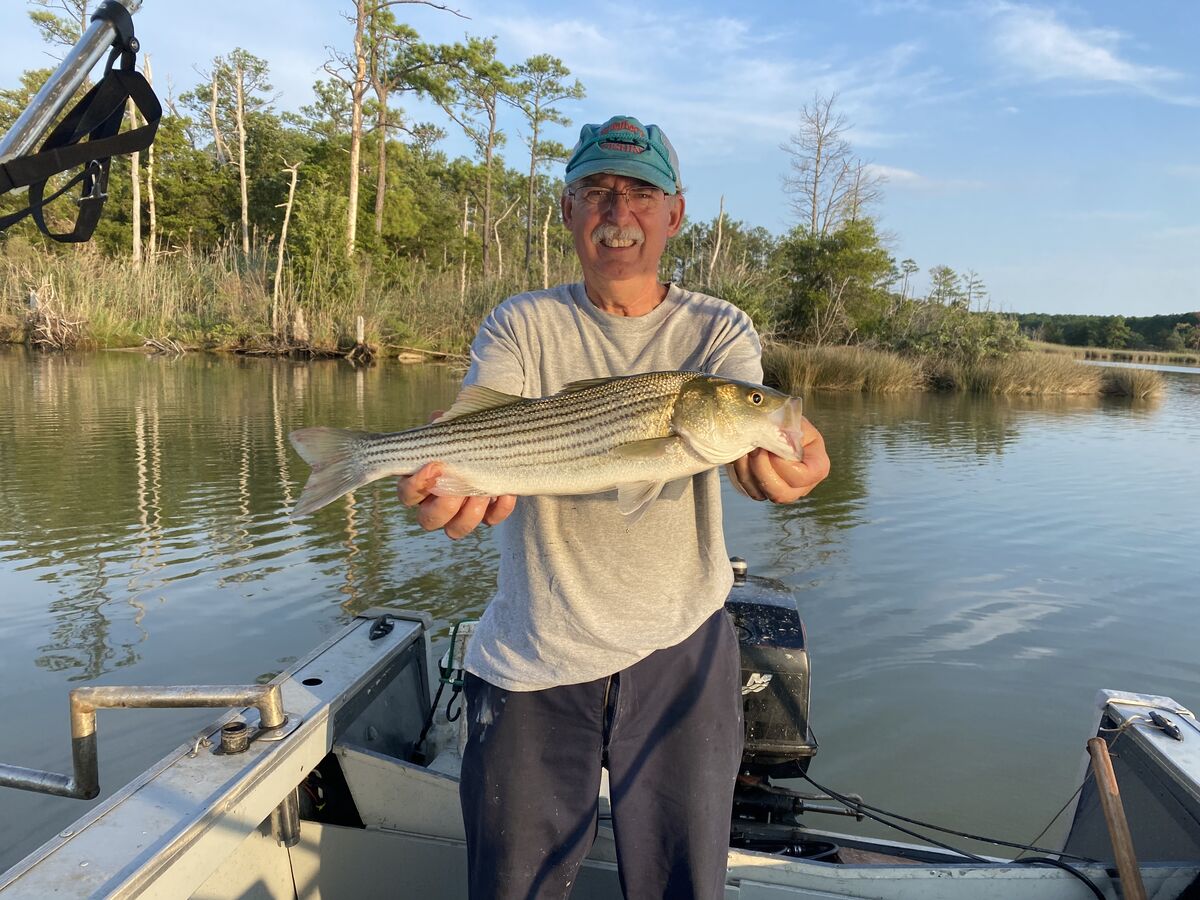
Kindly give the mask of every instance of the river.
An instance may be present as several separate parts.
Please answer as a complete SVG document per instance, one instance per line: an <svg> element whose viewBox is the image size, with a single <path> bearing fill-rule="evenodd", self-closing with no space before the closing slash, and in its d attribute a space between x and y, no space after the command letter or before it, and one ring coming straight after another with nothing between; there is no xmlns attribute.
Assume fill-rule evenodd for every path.
<svg viewBox="0 0 1200 900"><path fill-rule="evenodd" d="M906 814L1017 841L1035 837L1074 790L1100 687L1159 693L1200 709L1195 518L1200 505L1200 372L1171 371L1159 401L1022 399L916 394L894 397L818 394L806 399L808 414L826 436L834 474L808 498L787 508L756 504L725 490L729 550L746 558L753 573L781 579L796 591L808 631L813 672L813 725L822 746L810 772L821 782ZM458 542L423 532L384 482L295 523L287 515L308 470L285 442L288 430L311 423L390 430L422 422L453 399L461 375L437 366L352 368L346 364L191 355L176 359L121 352L52 356L0 350L0 617L0 761L61 771L71 766L66 693L78 684L233 683L267 680L368 605L399 604L431 612L439 627L482 610L493 584L496 551L487 531ZM211 711L138 711L99 713L100 779L106 796L215 716ZM0 870L10 865L89 808L84 802L0 789ZM843 818L813 824L845 829Z"/></svg>

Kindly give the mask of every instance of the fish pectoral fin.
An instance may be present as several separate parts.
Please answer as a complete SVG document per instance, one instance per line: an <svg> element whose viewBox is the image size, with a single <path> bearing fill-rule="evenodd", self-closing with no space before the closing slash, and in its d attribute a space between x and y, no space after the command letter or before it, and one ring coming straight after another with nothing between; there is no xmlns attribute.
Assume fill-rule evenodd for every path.
<svg viewBox="0 0 1200 900"><path fill-rule="evenodd" d="M680 438L674 435L665 437L653 438L625 443L612 448L610 453L624 458L649 460L663 458L673 447L681 445Z"/></svg>
<svg viewBox="0 0 1200 900"><path fill-rule="evenodd" d="M664 486L664 482L636 482L619 485L618 490L618 496L617 501L620 512L629 518L629 524L635 524L649 508L653 501L658 497Z"/></svg>
<svg viewBox="0 0 1200 900"><path fill-rule="evenodd" d="M672 501L677 501L681 499L687 487L691 481L691 476L679 478L667 483L660 494L660 499Z"/></svg>
<svg viewBox="0 0 1200 900"><path fill-rule="evenodd" d="M510 404L524 399L518 396L508 394L478 385L470 385L461 389L452 406L438 417L434 422L442 422L461 417L469 414Z"/></svg>
<svg viewBox="0 0 1200 900"><path fill-rule="evenodd" d="M444 472L435 482L432 490L433 494L441 496L487 496L488 492L478 488L463 477L453 472Z"/></svg>

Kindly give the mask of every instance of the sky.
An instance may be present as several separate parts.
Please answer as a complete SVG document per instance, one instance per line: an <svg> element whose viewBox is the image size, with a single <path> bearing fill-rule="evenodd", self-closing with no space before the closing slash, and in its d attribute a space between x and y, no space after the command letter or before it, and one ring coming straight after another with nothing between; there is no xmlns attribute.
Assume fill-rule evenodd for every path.
<svg viewBox="0 0 1200 900"><path fill-rule="evenodd" d="M624 114L661 125L679 153L690 219L712 220L722 199L731 218L781 234L798 223L782 183L790 162L784 147L814 96L836 95L855 154L886 179L875 215L895 258L915 260L919 293L931 265L976 272L988 288L991 309L1020 312L1152 315L1200 310L1200 54L1200 4L1170 0L1020 3L999 1L857 0L731 4L710 2L566 3L547 0L450 0L461 16L419 5L397 5L397 16L431 42L494 36L501 61L514 64L541 52L558 56L583 84L588 97L562 106L574 124L547 135L571 146L581 124ZM240 46L269 62L278 109L297 109L308 102L331 46L345 51L352 43L351 0L144 0L134 22L160 93L189 90L212 58ZM0 0L0 84L15 86L22 71L50 63L22 0ZM437 109L404 101L408 116L447 128L446 153L469 156L468 144ZM508 134L507 162L521 169L523 127L515 115L503 123Z"/></svg>

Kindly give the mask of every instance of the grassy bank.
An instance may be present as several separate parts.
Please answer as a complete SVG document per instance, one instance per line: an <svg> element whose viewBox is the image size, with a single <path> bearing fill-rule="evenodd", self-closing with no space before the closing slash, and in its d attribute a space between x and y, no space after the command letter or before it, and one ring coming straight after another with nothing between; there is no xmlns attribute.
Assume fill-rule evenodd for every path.
<svg viewBox="0 0 1200 900"><path fill-rule="evenodd" d="M233 249L211 254L175 253L136 268L131 261L103 256L88 244L53 255L11 238L0 261L0 341L35 343L48 349L151 346L170 349L202 349L246 352L331 354L350 352L357 344L357 321L363 319L363 342L386 359L410 349L464 354L481 318L502 298L528 288L524 274L479 280L460 291L459 273L419 267L375 274L366 265L338 263L313 269L301 282L285 273L277 299L272 288L273 265L262 252L247 259ZM1162 391L1162 376L1149 370L1082 366L1067 352L1029 352L969 364L847 346L810 347L777 343L768 345L763 359L768 381L796 394L818 389L881 393L920 390L961 390L987 394L1152 396ZM550 274L553 281L578 278L573 259Z"/></svg>
<svg viewBox="0 0 1200 900"><path fill-rule="evenodd" d="M1058 354L1081 360L1124 362L1139 364L1200 366L1200 352L1188 351L1139 350L1072 346L1035 341L1030 341L1030 349L1049 354Z"/></svg>
<svg viewBox="0 0 1200 900"><path fill-rule="evenodd" d="M956 390L993 395L1107 395L1145 398L1159 395L1163 388L1162 375L1152 370L1085 366L1068 357L1032 352L1017 353L1001 360L984 360L971 363L934 359L916 359L889 352L855 347L808 347L774 342L764 348L764 369L767 382L791 393L802 394L814 389L883 392L919 390Z"/></svg>
<svg viewBox="0 0 1200 900"><path fill-rule="evenodd" d="M420 265L377 274L364 264L330 263L298 279L285 271L277 300L273 291L274 261L261 252L246 258L232 248L213 254L173 253L136 268L129 259L105 257L88 244L51 255L16 238L7 240L0 264L0 342L36 342L40 331L49 331L46 349L134 347L150 341L163 346L233 351L338 353L356 345L358 318L362 317L364 342L386 356L395 356L404 348L464 353L483 315L504 297L528 288L524 273L470 281L462 292L458 271L436 271ZM575 280L574 270L551 271L551 278Z"/></svg>

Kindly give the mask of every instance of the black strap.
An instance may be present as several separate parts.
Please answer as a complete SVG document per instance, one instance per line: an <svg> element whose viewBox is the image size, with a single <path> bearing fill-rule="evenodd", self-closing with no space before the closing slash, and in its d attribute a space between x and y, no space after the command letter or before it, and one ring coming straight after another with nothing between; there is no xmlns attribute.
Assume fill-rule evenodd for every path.
<svg viewBox="0 0 1200 900"><path fill-rule="evenodd" d="M88 241L97 226L105 200L111 159L114 155L135 153L151 146L162 115L162 108L149 83L134 68L138 44L128 9L113 0L106 0L91 18L112 21L117 34L102 78L48 136L38 153L0 164L0 193L28 185L29 205L23 210L0 219L0 231L31 215L41 230L55 241L70 243ZM78 216L72 231L60 234L49 231L42 208L77 185L81 185ZM122 133L120 127L129 98L147 123ZM82 170L49 197L44 196L48 178L81 166ZM120 68L113 67L119 57Z"/></svg>

